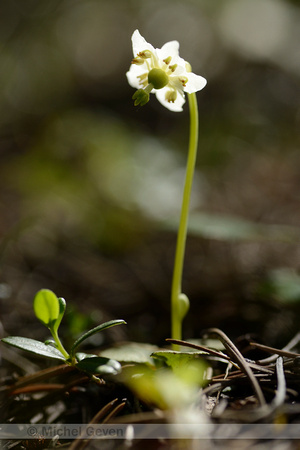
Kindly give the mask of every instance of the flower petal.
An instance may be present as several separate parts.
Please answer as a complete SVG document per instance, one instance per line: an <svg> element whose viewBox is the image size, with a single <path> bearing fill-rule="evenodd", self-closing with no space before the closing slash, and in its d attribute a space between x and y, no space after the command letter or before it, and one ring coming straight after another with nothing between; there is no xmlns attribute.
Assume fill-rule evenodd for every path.
<svg viewBox="0 0 300 450"><path fill-rule="evenodd" d="M188 93L193 93L199 91L205 87L207 83L207 80L203 77L190 72L187 72L186 77L187 75L188 80L185 87L184 86L184 91Z"/></svg>
<svg viewBox="0 0 300 450"><path fill-rule="evenodd" d="M172 60L171 64L174 64L173 59L178 57L179 55L179 42L175 40L173 41L167 42L167 43L163 45L161 49L156 49L157 54L160 59L163 60L171 56Z"/></svg>
<svg viewBox="0 0 300 450"><path fill-rule="evenodd" d="M143 38L139 32L139 30L135 30L132 35L131 41L132 39L132 45L134 57L136 57L138 53L143 51L146 50L150 50L151 52L155 52L155 51L154 47Z"/></svg>
<svg viewBox="0 0 300 450"><path fill-rule="evenodd" d="M126 74L127 79L129 84L134 88L138 89L142 87L141 81L138 77L143 74L148 73L147 67L144 65L138 65L132 64L129 70Z"/></svg>
<svg viewBox="0 0 300 450"><path fill-rule="evenodd" d="M172 76L177 76L181 75L182 76L186 76L186 74L185 61L181 59L183 58L177 57L179 58L173 60L177 62L175 63L177 66L172 74ZM183 62L182 64L180 60L184 61Z"/></svg>
<svg viewBox="0 0 300 450"><path fill-rule="evenodd" d="M168 102L166 99L166 94L170 88L166 87L165 88L155 91L155 96L156 94L157 99L163 106L172 111L176 112L180 112L184 109L182 107L185 102L185 98L181 95L178 93L177 97L174 103Z"/></svg>
<svg viewBox="0 0 300 450"><path fill-rule="evenodd" d="M177 63L179 67L184 69L185 71L186 69L186 62L183 58L178 55L176 59L176 65Z"/></svg>

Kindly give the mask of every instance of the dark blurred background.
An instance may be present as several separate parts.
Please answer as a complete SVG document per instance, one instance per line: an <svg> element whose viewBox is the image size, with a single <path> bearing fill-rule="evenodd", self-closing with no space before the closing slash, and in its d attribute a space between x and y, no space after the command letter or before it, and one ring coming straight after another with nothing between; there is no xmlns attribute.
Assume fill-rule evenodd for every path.
<svg viewBox="0 0 300 450"><path fill-rule="evenodd" d="M131 339L161 344L170 335L169 304L173 260L188 141L189 114L187 104L183 113L173 113L163 108L153 95L145 107L135 109L131 98L134 92L125 78L132 57L131 34L136 28L156 48L173 39L180 41L180 55L191 63L194 72L207 78L208 86L198 94L200 117L199 153L191 207L193 228L188 240L183 289L191 299L191 309L184 323L184 337L198 337L202 328L218 325L233 337L249 332L267 344L283 343L297 331L300 294L299 226L300 222L299 84L300 70L300 10L298 1L278 0L234 0L222 1L200 0L12 0L0 2L0 304L2 335L13 334L45 339L45 331L33 316L32 299L38 289L47 288L66 298L69 310L64 321L66 338L107 319L124 318L129 325L113 330L112 340ZM100 335L94 345L102 344Z"/></svg>

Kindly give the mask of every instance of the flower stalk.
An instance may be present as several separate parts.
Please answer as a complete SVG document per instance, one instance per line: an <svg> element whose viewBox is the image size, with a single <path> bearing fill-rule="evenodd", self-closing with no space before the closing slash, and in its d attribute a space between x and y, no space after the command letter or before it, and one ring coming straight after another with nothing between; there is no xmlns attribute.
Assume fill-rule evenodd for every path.
<svg viewBox="0 0 300 450"><path fill-rule="evenodd" d="M151 93L155 94L158 101L169 110L176 112L182 112L186 93L188 97L190 114L190 135L186 174L179 227L178 231L171 291L171 334L173 340L182 340L182 322L189 308L189 299L182 291L182 280L188 223L190 200L197 153L198 139L198 112L196 92L202 90L206 85L206 79L193 73L190 64L179 56L179 43L175 41L167 42L161 49L156 49L141 36L138 30L135 30L132 36L133 59L129 70L126 74L129 84L138 90L133 94L134 105L144 106L149 100ZM175 344L174 348L179 348Z"/></svg>
<svg viewBox="0 0 300 450"><path fill-rule="evenodd" d="M189 308L189 301L186 295L182 293L182 281L186 242L188 223L190 200L196 161L198 142L198 110L196 93L187 94L189 103L190 119L190 131L189 146L185 182L183 194L180 221L178 231L174 265L171 295L171 334L173 339L182 339L182 322Z"/></svg>

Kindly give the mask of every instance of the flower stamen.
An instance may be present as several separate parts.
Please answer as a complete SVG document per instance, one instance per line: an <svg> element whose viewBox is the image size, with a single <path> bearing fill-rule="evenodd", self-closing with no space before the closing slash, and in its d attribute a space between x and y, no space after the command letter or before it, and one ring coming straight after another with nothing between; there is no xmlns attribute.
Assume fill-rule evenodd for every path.
<svg viewBox="0 0 300 450"><path fill-rule="evenodd" d="M171 61L172 57L170 56L169 56L162 61L167 65L169 65Z"/></svg>
<svg viewBox="0 0 300 450"><path fill-rule="evenodd" d="M186 87L186 83L188 82L188 78L186 77L181 76L183 77L178 77L178 78L181 83L183 87Z"/></svg>
<svg viewBox="0 0 300 450"><path fill-rule="evenodd" d="M147 59L152 57L152 52L149 50L145 50L140 52L136 55L139 57L143 59Z"/></svg>
<svg viewBox="0 0 300 450"><path fill-rule="evenodd" d="M173 91L167 91L165 95L165 99L170 103L174 103L176 101L177 95L177 91L175 90L171 90Z"/></svg>
<svg viewBox="0 0 300 450"><path fill-rule="evenodd" d="M144 64L144 60L141 58L137 58L137 57L133 59L132 58L131 64L141 65Z"/></svg>
<svg viewBox="0 0 300 450"><path fill-rule="evenodd" d="M140 65L144 64L145 60L151 58L153 55L151 51L149 50L145 50L138 53L137 52L137 56L133 59L131 63L133 64Z"/></svg>
<svg viewBox="0 0 300 450"><path fill-rule="evenodd" d="M140 80L140 84L144 87L146 87L148 82L148 74L146 73L139 75L136 77Z"/></svg>
<svg viewBox="0 0 300 450"><path fill-rule="evenodd" d="M188 72L192 72L192 68L190 63L186 61L185 63L186 71Z"/></svg>

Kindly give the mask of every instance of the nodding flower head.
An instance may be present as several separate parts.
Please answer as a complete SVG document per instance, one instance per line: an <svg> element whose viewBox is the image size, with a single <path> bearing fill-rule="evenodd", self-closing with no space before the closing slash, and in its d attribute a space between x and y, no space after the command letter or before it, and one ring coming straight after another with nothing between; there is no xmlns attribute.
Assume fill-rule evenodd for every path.
<svg viewBox="0 0 300 450"><path fill-rule="evenodd" d="M182 111L182 107L185 102L185 93L194 93L204 88L207 82L203 77L192 73L190 64L179 56L179 43L176 41L167 42L161 49L156 49L141 36L138 30L135 30L132 36L133 58L130 69L126 74L129 84L137 90L133 96L135 105L145 105L149 100L149 94L154 93L160 103L168 109L177 112Z"/></svg>

